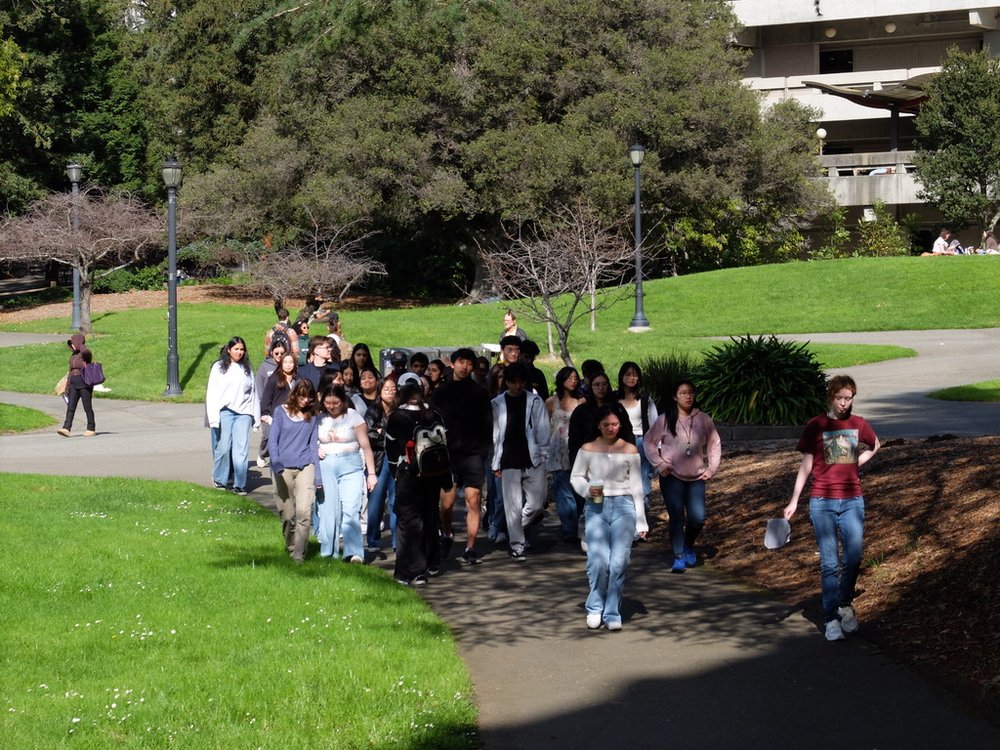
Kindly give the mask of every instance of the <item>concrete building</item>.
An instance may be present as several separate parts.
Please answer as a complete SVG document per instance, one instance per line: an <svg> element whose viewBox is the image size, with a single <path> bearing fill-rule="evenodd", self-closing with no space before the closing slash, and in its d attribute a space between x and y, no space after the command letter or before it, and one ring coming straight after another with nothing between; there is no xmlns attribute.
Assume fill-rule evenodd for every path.
<svg viewBox="0 0 1000 750"><path fill-rule="evenodd" d="M761 92L765 105L790 96L822 112L817 125L826 138L817 144L830 179L831 191L848 211L849 223L862 218L875 200L881 199L899 215L918 213L929 226L940 218L920 201L912 161L915 131L912 117L922 95L920 85L939 69L947 49L953 46L965 51L987 48L1000 53L1000 8L972 0L730 0L744 28L736 42L752 51L744 83ZM962 240L975 243L979 235L974 229Z"/></svg>

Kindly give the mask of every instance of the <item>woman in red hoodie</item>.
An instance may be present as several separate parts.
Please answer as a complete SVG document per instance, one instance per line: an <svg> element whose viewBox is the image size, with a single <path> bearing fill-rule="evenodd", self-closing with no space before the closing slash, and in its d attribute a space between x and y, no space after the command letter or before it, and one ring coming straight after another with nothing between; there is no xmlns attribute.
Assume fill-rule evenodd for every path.
<svg viewBox="0 0 1000 750"><path fill-rule="evenodd" d="M60 436L69 437L76 410L78 403L82 401L87 420L87 425L83 436L90 437L96 435L95 419L92 404L92 397L93 387L84 383L82 375L83 368L92 361L92 354L85 344L84 334L76 333L66 342L71 351L68 365L67 384L67 410L63 426L57 432Z"/></svg>

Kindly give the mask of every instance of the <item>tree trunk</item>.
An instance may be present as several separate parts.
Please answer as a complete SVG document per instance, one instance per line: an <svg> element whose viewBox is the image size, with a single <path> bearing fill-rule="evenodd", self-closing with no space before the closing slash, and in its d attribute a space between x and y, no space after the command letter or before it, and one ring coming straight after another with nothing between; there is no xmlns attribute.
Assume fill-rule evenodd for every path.
<svg viewBox="0 0 1000 750"><path fill-rule="evenodd" d="M459 250L472 261L474 272L474 277L471 289L468 292L468 297L477 300L481 300L486 297L488 290L485 268L478 247L470 244L462 243Z"/></svg>
<svg viewBox="0 0 1000 750"><path fill-rule="evenodd" d="M590 290L590 331L596 331L596 286L592 283Z"/></svg>
<svg viewBox="0 0 1000 750"><path fill-rule="evenodd" d="M568 330L557 324L557 327L559 343L560 355L565 365L572 368L574 366L568 347Z"/></svg>
<svg viewBox="0 0 1000 750"><path fill-rule="evenodd" d="M553 337L552 324L551 320L546 321L547 337L548 353L550 357L555 355Z"/></svg>
<svg viewBox="0 0 1000 750"><path fill-rule="evenodd" d="M92 271L88 268L80 268L80 332L87 335L92 333L91 309L92 287Z"/></svg>

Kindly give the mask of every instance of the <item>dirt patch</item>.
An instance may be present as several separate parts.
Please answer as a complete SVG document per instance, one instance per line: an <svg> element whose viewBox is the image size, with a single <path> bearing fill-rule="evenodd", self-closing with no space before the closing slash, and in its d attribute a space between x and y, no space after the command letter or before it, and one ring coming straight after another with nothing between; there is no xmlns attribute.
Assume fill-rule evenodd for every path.
<svg viewBox="0 0 1000 750"><path fill-rule="evenodd" d="M251 295L244 288L217 285L178 286L178 303L200 303L207 302L250 305L270 308L274 306L270 298ZM92 296L91 309L93 315L121 310L139 308L167 307L167 291L136 291L120 294L97 294ZM446 301L371 295L347 297L335 305L336 310L394 309L448 303ZM57 317L70 317L72 313L72 303L68 301L41 305L10 311L0 312L0 323L18 323ZM305 302L300 299L287 299L286 305L293 315Z"/></svg>
<svg viewBox="0 0 1000 750"><path fill-rule="evenodd" d="M866 502L865 549L855 605L864 635L897 656L948 685L995 717L1000 715L1000 603L1000 480L991 459L1000 449L1000 437L964 438L945 437L889 441L862 473ZM779 551L768 551L762 546L766 518L778 517L790 497L800 457L791 443L781 448L770 447L725 455L720 474L709 486L707 523L699 545L712 565L775 593L818 623L821 619L818 558L805 500L792 521L792 542ZM652 543L665 546L665 516Z"/></svg>

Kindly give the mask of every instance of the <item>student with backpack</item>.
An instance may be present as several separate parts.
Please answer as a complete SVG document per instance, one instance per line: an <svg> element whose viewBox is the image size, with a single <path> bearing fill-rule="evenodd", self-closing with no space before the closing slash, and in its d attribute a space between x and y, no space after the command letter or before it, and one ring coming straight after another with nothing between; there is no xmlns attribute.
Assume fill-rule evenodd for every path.
<svg viewBox="0 0 1000 750"><path fill-rule="evenodd" d="M440 557L438 500L442 491L449 491L453 485L444 426L440 415L429 407L424 400L423 387L418 383L408 383L399 390L399 405L389 416L386 426L386 458L396 473L396 558L394 576L397 582L406 585L420 585L439 573Z"/></svg>
<svg viewBox="0 0 1000 750"><path fill-rule="evenodd" d="M276 312L278 317L278 322L265 333L264 340L264 354L265 358L269 355L272 347L272 343L275 337L282 337L287 340L286 351L293 353L298 359L300 350L300 344L298 335L289 322L289 311L283 307L279 307Z"/></svg>

